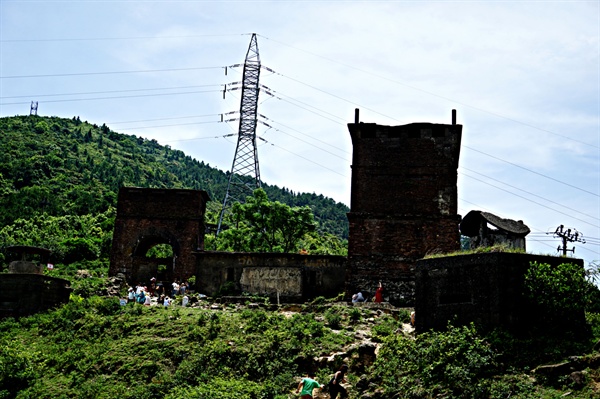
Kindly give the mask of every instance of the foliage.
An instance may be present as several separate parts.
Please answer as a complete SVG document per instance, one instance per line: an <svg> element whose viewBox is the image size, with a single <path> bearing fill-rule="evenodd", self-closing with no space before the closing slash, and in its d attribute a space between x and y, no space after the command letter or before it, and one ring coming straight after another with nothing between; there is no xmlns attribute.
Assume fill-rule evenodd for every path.
<svg viewBox="0 0 600 399"><path fill-rule="evenodd" d="M491 376L496 369L495 354L490 347L478 334L474 326L455 327L449 326L447 332L431 332L420 334L415 339L399 334L389 335L384 341L372 371L381 377L381 384L387 397L407 398L424 397L424 392L435 392L438 397L468 398L485 397L489 389L479 382L483 378Z"/></svg>
<svg viewBox="0 0 600 399"><path fill-rule="evenodd" d="M0 397L75 398L231 398L235 397L281 399L290 397L301 375L317 365L316 358L359 347L360 343L351 326L361 322L360 330L368 330L382 341L375 361L360 378L370 381L369 392L358 392L357 358L351 356L346 359L350 366L349 377L354 386L350 390L350 398L367 397L380 398L557 398L569 391L574 398L594 397L591 389L585 388L575 391L566 381L564 386L545 385L529 376L532 368L544 359L528 353L521 358L522 364L510 361L522 350L532 346L543 353L542 342L520 340L505 332L483 336L473 326L455 327L449 325L447 331L429 332L413 336L395 330L401 321L373 310L319 301L325 308L318 313L285 313L242 307L228 309L194 308L129 305L120 306L118 299L93 296L88 298L73 295L70 302L58 309L15 320L11 318L0 321ZM336 367L318 369L318 377L324 382ZM334 314L340 328L333 330L329 322ZM563 349L563 356L572 355L574 347ZM592 370L589 378L600 378L597 372ZM599 324L597 314L590 321ZM545 342L546 346L553 346L558 342Z"/></svg>
<svg viewBox="0 0 600 399"><path fill-rule="evenodd" d="M30 115L0 118L0 217L0 226L11 226L18 220L43 219L43 215L55 217L93 215L104 213L116 205L118 189L123 186L159 188L181 188L205 190L215 202L216 208L225 194L228 178L224 172L167 146L161 146L154 140L116 133L104 124L100 126L81 121L77 116L71 119ZM329 233L343 240L348 238L347 206L320 195L303 193L295 193L285 188L263 184L263 188L272 200L287 204L291 207L309 207L314 215L320 231Z"/></svg>
<svg viewBox="0 0 600 399"><path fill-rule="evenodd" d="M245 252L299 252L317 254L347 254L347 249L338 238L326 233L322 235L316 232L316 226L310 206L291 207L278 201L270 201L264 189L256 189L252 196L248 196L245 203L234 203L226 216L224 225L228 226L218 236L209 238L205 242L206 248L222 251Z"/></svg>
<svg viewBox="0 0 600 399"><path fill-rule="evenodd" d="M536 314L544 316L545 326L559 325L576 320L579 315L583 316L585 309L588 304L592 283L586 280L585 270L576 264L564 263L555 267L545 263L532 262L525 274L524 294L533 307Z"/></svg>
<svg viewBox="0 0 600 399"><path fill-rule="evenodd" d="M110 253L110 248L112 237L112 227L114 223L115 209L110 207L106 212L95 215L71 215L59 216L39 215L26 219L16 219L13 224L0 228L0 242L3 246L20 245L38 246L52 250L51 263L68 264L85 260L94 260L100 258L107 259ZM11 260L12 255L5 250L4 255L7 260Z"/></svg>

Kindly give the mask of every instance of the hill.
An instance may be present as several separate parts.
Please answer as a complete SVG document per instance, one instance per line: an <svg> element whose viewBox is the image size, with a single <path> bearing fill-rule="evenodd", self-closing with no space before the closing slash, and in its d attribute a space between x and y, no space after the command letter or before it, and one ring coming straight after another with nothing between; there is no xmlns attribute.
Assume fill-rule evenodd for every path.
<svg viewBox="0 0 600 399"><path fill-rule="evenodd" d="M227 187L227 173L193 158L181 151L160 145L157 141L115 132L104 124L100 126L82 121L77 117L70 119L54 117L28 116L0 117L0 226L11 225L18 219L29 219L42 214L53 216L99 214L116 205L117 193L121 186L198 189L206 191L211 198L210 209L217 212ZM322 195L303 193L295 193L285 188L263 184L269 199L293 206L310 206L321 230L345 240L348 236L347 206Z"/></svg>
<svg viewBox="0 0 600 399"><path fill-rule="evenodd" d="M589 348L589 341L540 337L516 338L498 331L485 335L472 326L448 327L447 331L415 335L408 324L409 314L405 309L359 306L318 298L310 304L283 306L272 305L259 297L249 297L246 304L220 303L191 295L192 307L181 307L181 296L171 306L128 304L120 307L118 298L73 296L71 302L56 310L16 320L0 320L0 398L107 398L279 399L294 399L299 380L310 370L316 371L318 381L326 384L332 374L345 362L350 368L347 376L349 399L515 398L530 399L567 397L580 399L598 397L600 355L574 356ZM328 399L329 394L319 392L315 398ZM536 367L553 362L553 367Z"/></svg>

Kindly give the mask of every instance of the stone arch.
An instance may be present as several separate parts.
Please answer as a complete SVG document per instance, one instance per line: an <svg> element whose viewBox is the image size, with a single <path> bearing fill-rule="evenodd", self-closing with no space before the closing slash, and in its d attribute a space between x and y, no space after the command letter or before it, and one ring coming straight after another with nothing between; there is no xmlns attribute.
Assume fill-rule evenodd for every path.
<svg viewBox="0 0 600 399"><path fill-rule="evenodd" d="M160 281L172 281L176 278L177 266L177 260L181 254L181 246L177 238L171 231L162 230L160 231L154 231L140 232L132 250L132 270L131 274L136 282L148 282L153 276ZM170 246L172 254L170 257L149 257L148 252L157 245L164 245Z"/></svg>
<svg viewBox="0 0 600 399"><path fill-rule="evenodd" d="M204 250L204 214L209 196L202 190L174 190L122 187L119 192L109 274L114 275L122 272L131 285L139 282L146 283L158 273L158 267L162 264L167 264L163 281L170 282L175 279L184 280L196 274L196 252ZM171 246L173 253L171 258L152 258L145 256L151 248L160 244L166 244Z"/></svg>

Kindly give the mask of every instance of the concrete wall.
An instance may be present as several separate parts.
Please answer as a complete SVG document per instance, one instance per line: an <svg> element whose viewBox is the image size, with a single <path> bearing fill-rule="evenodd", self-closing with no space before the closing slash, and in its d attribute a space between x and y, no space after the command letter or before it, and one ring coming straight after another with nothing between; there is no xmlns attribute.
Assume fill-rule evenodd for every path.
<svg viewBox="0 0 600 399"><path fill-rule="evenodd" d="M68 302L71 291L69 281L62 279L36 274L20 274L2 273L0 276L0 317L17 317L29 315L45 310L49 309Z"/></svg>
<svg viewBox="0 0 600 399"><path fill-rule="evenodd" d="M502 326L515 330L526 330L540 315L533 317L525 299L522 295L524 280L524 274L531 262L545 263L555 266L565 263L573 263L583 267L583 259L512 253L488 253L426 259L416 262L416 300L415 307L417 331L445 328L451 319L455 324L462 325L474 322L489 327ZM583 321L584 313L573 316L575 320Z"/></svg>
<svg viewBox="0 0 600 399"><path fill-rule="evenodd" d="M457 214L457 171L460 148L462 126L426 123L416 123L400 126L385 126L368 123L356 123L348 125L353 145L351 208L349 215L349 259L346 286L348 296L359 291L373 294L380 279L391 304L408 305L414 303L414 268L416 261L431 253L441 253L454 251L460 248L458 225L461 219Z"/></svg>
<svg viewBox="0 0 600 399"><path fill-rule="evenodd" d="M196 291L212 296L217 293L227 284L233 285L237 293L247 292L251 294L268 296L274 298L279 294L281 300L303 300L320 296L333 297L344 291L346 261L346 257L272 253L234 253L204 251L195 253L197 259L197 270Z"/></svg>

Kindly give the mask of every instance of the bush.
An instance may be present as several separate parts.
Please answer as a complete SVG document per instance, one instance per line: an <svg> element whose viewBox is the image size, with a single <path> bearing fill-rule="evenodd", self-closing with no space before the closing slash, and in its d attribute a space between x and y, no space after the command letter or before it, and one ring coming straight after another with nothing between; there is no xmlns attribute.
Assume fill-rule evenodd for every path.
<svg viewBox="0 0 600 399"><path fill-rule="evenodd" d="M336 329L336 330L340 329L341 325L341 316L337 311L332 308L329 308L324 315L326 321L328 325L331 329Z"/></svg>
<svg viewBox="0 0 600 399"><path fill-rule="evenodd" d="M495 371L495 362L496 356L489 344L480 337L473 325L461 327L449 327L447 332L432 332L420 334L415 340L398 333L388 336L384 341L371 373L381 377L381 385L387 397L405 398L422 397L423 392L438 392L437 396L442 397L467 398L486 397L490 389L479 381Z"/></svg>
<svg viewBox="0 0 600 399"><path fill-rule="evenodd" d="M556 330L568 330L581 328L585 309L589 301L590 289L583 267L570 263L561 264L555 267L544 263L532 262L525 275L524 294L531 306L531 320L545 331Z"/></svg>

